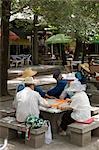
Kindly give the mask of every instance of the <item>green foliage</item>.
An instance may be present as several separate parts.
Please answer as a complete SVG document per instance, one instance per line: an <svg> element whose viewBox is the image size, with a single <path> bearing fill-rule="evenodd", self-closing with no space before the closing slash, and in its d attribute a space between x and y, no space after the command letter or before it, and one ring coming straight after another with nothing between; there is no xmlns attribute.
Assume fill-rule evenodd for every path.
<svg viewBox="0 0 99 150"><path fill-rule="evenodd" d="M30 2L30 0L12 0L11 3L12 12L14 13L19 12L23 12L23 9L29 6Z"/></svg>
<svg viewBox="0 0 99 150"><path fill-rule="evenodd" d="M68 5L69 5L68 1L60 0L62 1L56 0L49 0L47 1L45 0L43 5L41 9L41 11L43 15L43 16L48 23L49 24L54 25L52 26L56 26L58 27L62 25L64 21L65 20L67 19L70 12Z"/></svg>
<svg viewBox="0 0 99 150"><path fill-rule="evenodd" d="M92 1L88 2L90 1L74 0L76 1L71 1L71 9L70 9L71 11L70 16L65 21L63 25L62 27L61 25L61 30L65 29L63 30L68 33L69 32L74 33L74 35L79 37L84 41L86 41L87 40L89 35L93 35L98 32L98 28L99 24L98 22L99 18L99 3L97 2Z"/></svg>
<svg viewBox="0 0 99 150"><path fill-rule="evenodd" d="M73 0L12 0L12 10L13 12L17 12L18 10L21 12L28 13L28 15L30 15L29 11L26 11L30 9L31 11L31 13L36 14L40 16L42 16L43 19L39 20L48 25L50 25L58 28L61 33L65 33L68 34L72 33L73 36L77 37L77 36L83 40L81 41L88 41L88 36L92 36L98 32L99 26L99 21L98 23L99 17L99 4L97 1L93 1Z"/></svg>

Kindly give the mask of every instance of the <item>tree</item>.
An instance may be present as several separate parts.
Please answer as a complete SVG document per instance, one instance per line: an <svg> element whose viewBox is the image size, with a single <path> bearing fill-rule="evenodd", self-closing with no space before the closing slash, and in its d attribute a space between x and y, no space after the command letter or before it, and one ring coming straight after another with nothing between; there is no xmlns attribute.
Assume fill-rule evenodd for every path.
<svg viewBox="0 0 99 150"><path fill-rule="evenodd" d="M2 0L1 6L2 10L1 15L2 13L1 20L1 39L0 54L0 97L3 96L7 95L8 94L7 91L7 81L8 75L7 77L8 73L7 74L8 66L8 58L9 42L9 23L10 11L10 7L11 1L9 0Z"/></svg>
<svg viewBox="0 0 99 150"><path fill-rule="evenodd" d="M85 50L85 45L84 48L82 46L82 42L84 46L87 41L88 43L88 40L89 36L94 34L98 32L99 30L98 31L99 22L98 24L99 16L99 3L96 1L87 1L78 0L54 1L53 2L49 0L50 1L45 1L46 4L45 7L43 5L44 17L48 23L49 21L50 23L58 28L60 32L64 32L65 34L69 34L76 38L76 46L75 55L75 59L76 59L80 58L78 57L81 50L83 48ZM50 4L50 8L49 6ZM85 53L85 51L83 52Z"/></svg>
<svg viewBox="0 0 99 150"><path fill-rule="evenodd" d="M56 32L66 33L64 34L69 34L76 38L76 46L75 55L75 59L78 59L79 54L81 50L82 49L86 49L82 47L82 42L83 44L83 45L87 45L84 43L88 42L89 35L91 35L91 36L97 32L99 24L98 22L99 18L99 4L97 1L93 0L89 2L90 1L74 0L46 0L35 0L33 1L25 0L22 8L24 8L26 1L28 4L28 8L32 10L33 14L35 14L44 18L48 25L51 25L57 27L58 31ZM23 0L19 0L19 4L16 5L19 5L15 8L19 7L20 4L23 4ZM33 54L36 54L37 52L37 47L34 46L35 50L34 50ZM33 27L36 29L35 31L37 30L37 26ZM37 59L35 60L35 55L33 59L37 62ZM18 10L22 10L21 8ZM35 39L35 42L34 43L37 41ZM35 44L33 45L38 45L36 44ZM38 22L37 20L36 23ZM35 37L33 38L36 39Z"/></svg>
<svg viewBox="0 0 99 150"><path fill-rule="evenodd" d="M84 61L84 55L86 55L86 42L87 44L89 40L89 36L92 35L97 34L95 33L99 32L98 28L99 24L98 22L99 18L99 8L98 10L99 6L99 3L96 1L92 1L88 2L90 1L74 0L76 1L71 1L71 10L70 8L71 12L70 15L69 15L67 20L66 20L61 28L63 31L63 28L66 32L67 33L71 32L72 34L76 39L76 44L75 57L73 58L78 59L79 57L78 58L80 51L83 51L83 57L82 61ZM82 44L83 42L83 46L82 48Z"/></svg>
<svg viewBox="0 0 99 150"><path fill-rule="evenodd" d="M67 8L63 6L69 5L68 4L68 0L67 1L61 0L62 1L54 0L47 0L49 1L43 0L37 0L31 1L27 0L23 1L24 0L19 0L19 2L17 3L15 3L15 0L13 0L13 1L12 5L14 9L15 8L12 14L19 11L24 11L24 13L26 13L24 8L27 8L26 10L28 13L30 9L31 11L34 15L34 19L33 26L34 33L32 50L33 64L37 65L38 63L38 50L37 35L37 31L39 23L38 20L38 16L40 16L44 18L44 16L46 20L48 24L49 24L56 25L56 24L54 24L54 20L56 19L55 23L58 22L57 23L57 27L58 26L60 22L59 18L61 17L62 19L63 15L63 12L65 12L65 17L66 19L66 15L69 11L70 10L66 11L64 10ZM26 6L27 3L27 7ZM67 5L64 5L65 4ZM68 6L67 7L68 9Z"/></svg>
<svg viewBox="0 0 99 150"><path fill-rule="evenodd" d="M28 0L22 1L24 0L20 0L18 4L17 2L15 5L14 1L16 0L13 1L13 6L16 7L16 11L14 12L23 11L26 13L25 10L26 8L27 13L30 12L34 15L33 28L34 32L30 33L35 35L32 35L32 60L34 65L38 65L38 44L37 33L38 25L37 27L38 21L38 16L40 11L39 11L41 6L42 0L41 1L39 0L30 1ZM29 11L30 10L32 11Z"/></svg>

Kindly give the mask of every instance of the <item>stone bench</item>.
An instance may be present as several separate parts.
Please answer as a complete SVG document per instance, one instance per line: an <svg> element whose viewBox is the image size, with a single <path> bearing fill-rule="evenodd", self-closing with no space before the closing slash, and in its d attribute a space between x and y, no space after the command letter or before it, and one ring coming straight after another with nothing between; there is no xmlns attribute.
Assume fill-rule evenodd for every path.
<svg viewBox="0 0 99 150"><path fill-rule="evenodd" d="M0 119L7 116L15 116L15 109L8 107L4 108L0 108Z"/></svg>
<svg viewBox="0 0 99 150"><path fill-rule="evenodd" d="M6 117L1 119L0 120L0 138L5 138L7 137L9 139L15 138L17 134L18 131L20 131L24 133L26 133L29 128L30 128L30 125L26 126L25 123L18 123L14 117ZM25 139L25 144L30 146L34 148L38 148L42 146L43 146L43 145L45 141L45 133L47 130L47 125L45 126L40 127L42 128L34 129L30 130L31 136L30 134L31 138L29 140Z"/></svg>
<svg viewBox="0 0 99 150"><path fill-rule="evenodd" d="M92 105L91 112L92 117L94 115L99 114L99 107L93 107Z"/></svg>
<svg viewBox="0 0 99 150"><path fill-rule="evenodd" d="M76 122L69 125L68 124L68 128L70 132L70 142L73 144L80 146L84 146L89 143L91 142L91 131L93 131L93 135L98 136L99 136L99 114L94 116L95 120L95 121L89 124L78 123Z"/></svg>

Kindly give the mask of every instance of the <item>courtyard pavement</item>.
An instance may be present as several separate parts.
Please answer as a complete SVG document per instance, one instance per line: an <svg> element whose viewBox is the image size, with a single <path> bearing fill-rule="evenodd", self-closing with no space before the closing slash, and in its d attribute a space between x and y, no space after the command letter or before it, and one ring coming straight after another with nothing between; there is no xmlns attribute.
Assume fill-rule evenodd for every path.
<svg viewBox="0 0 99 150"><path fill-rule="evenodd" d="M74 145L70 144L69 141L68 137L58 136L60 135L54 135L54 138L51 144L48 145L46 144L45 143L43 147L36 149L39 150L99 150L99 142L97 142L97 138L93 137L95 138L92 138L92 142L90 144L83 147L81 147ZM15 139L8 142L9 143L8 146L8 150L32 150L35 149L28 146L27 146L21 141L19 141L19 139Z"/></svg>
<svg viewBox="0 0 99 150"><path fill-rule="evenodd" d="M92 139L91 143L83 147L75 146L77 145L70 144L69 140L67 136L54 135L54 137L52 143L48 145L46 144L43 145L43 147L36 149L39 150L99 150L99 142L97 142L98 138L94 137ZM8 150L32 150L34 149L30 147L25 145L20 139L12 139L14 140L9 140L8 143ZM18 71L18 69L11 69L10 72L10 74L12 70L12 72L15 71L15 72L19 73L20 71L22 72L23 68L21 69L19 69L19 72ZM40 68L41 71L46 69L44 67L44 66ZM51 79L52 81L52 77L51 75ZM50 79L49 75L48 78ZM34 69L37 70L37 68Z"/></svg>

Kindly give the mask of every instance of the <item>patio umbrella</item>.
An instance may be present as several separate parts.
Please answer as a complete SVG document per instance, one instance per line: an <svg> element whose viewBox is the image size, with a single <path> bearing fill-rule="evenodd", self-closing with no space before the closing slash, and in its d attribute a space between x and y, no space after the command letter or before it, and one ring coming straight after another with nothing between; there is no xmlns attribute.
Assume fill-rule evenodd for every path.
<svg viewBox="0 0 99 150"><path fill-rule="evenodd" d="M18 35L11 31L9 31L9 40L16 40L21 38L18 36ZM1 28L0 30L0 38L1 36Z"/></svg>
<svg viewBox="0 0 99 150"><path fill-rule="evenodd" d="M54 35L49 38L45 41L47 44L56 44L61 43L59 44L63 43L63 44L72 42L72 40L70 36L66 36L63 34L57 34L55 35Z"/></svg>
<svg viewBox="0 0 99 150"><path fill-rule="evenodd" d="M47 44L51 44L51 52L53 56L53 44L62 44L69 43L73 41L71 37L69 36L65 36L65 34L57 34L55 35L54 35L49 38L45 41ZM60 52L61 52L61 51L60 50Z"/></svg>

